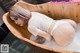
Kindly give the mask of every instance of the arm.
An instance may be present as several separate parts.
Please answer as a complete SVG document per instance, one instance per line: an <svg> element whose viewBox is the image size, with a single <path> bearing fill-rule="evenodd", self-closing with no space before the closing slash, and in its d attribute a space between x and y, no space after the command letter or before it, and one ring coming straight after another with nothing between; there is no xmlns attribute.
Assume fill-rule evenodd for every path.
<svg viewBox="0 0 80 53"><path fill-rule="evenodd" d="M28 28L29 32L30 32L35 36L39 35L39 36L43 37L47 40L49 40L47 41L51 40L51 36L47 33L46 32L41 30L34 26L28 26Z"/></svg>

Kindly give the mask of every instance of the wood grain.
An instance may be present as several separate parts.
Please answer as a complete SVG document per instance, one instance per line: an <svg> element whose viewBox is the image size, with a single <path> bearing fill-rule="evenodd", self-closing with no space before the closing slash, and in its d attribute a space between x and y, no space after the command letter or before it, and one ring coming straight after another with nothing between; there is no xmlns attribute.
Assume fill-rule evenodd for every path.
<svg viewBox="0 0 80 53"><path fill-rule="evenodd" d="M80 21L80 11L79 13L80 9L80 4L76 3L77 4L58 4L52 3L54 4L48 3L41 4L37 5L34 5L20 1L18 2L14 5L18 5L22 7L31 11L32 13L32 11L39 12L51 17L51 18L56 19L66 19L64 18L68 19L68 18L73 20L77 22L78 24ZM43 53L55 53L53 51L57 52L68 53L74 53L74 51L68 51L55 48L51 48L47 46L42 45L29 40L30 35L31 35L27 29L27 25L25 25L22 27L19 26L14 23L9 17L8 13L7 13L3 15L3 20L6 25L8 28L14 35L15 36L20 39L28 43L32 46L33 46L37 53L37 51L43 51Z"/></svg>

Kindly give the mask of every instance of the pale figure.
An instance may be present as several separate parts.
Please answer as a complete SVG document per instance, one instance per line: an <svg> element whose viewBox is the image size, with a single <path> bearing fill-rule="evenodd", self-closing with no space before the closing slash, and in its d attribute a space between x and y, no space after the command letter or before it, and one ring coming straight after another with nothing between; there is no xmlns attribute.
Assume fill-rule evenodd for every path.
<svg viewBox="0 0 80 53"><path fill-rule="evenodd" d="M35 12L30 12L30 11L19 6L13 6L9 11L10 17L15 23L21 26L25 25L24 24L24 23L28 23L28 28L29 32L33 34L35 37L39 36L45 38L47 42L48 41L49 41L53 39L55 40L55 44L56 42L57 44L62 46L70 44L73 39L75 36L74 35L76 31L76 26L77 26L76 22L70 19L55 20L41 13Z"/></svg>

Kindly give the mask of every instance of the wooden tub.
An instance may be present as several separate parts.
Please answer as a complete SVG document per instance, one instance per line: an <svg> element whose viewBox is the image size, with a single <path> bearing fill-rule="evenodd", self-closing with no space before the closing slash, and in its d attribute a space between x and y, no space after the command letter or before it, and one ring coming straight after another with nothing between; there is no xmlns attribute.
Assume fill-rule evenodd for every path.
<svg viewBox="0 0 80 53"><path fill-rule="evenodd" d="M77 22L78 24L80 21L80 11L79 13L80 9L80 4L75 2L73 3L69 3L67 2L63 3L59 2L59 3L50 2L42 4L35 5L23 2L24 1L20 1L18 2L14 5L18 5L22 7L31 11L32 12L33 11L42 13L49 16L54 19L65 19L66 18L71 19ZM51 48L47 46L42 45L34 42L30 40L29 39L31 34L29 33L27 29L27 25L25 25L22 27L19 26L14 23L9 17L8 12L3 15L3 20L6 25L8 28L14 35L15 36L20 39L24 41L31 46L35 48L33 49L38 53L54 53L55 50L55 52L70 53L74 53L76 52L72 51L63 50L55 48Z"/></svg>

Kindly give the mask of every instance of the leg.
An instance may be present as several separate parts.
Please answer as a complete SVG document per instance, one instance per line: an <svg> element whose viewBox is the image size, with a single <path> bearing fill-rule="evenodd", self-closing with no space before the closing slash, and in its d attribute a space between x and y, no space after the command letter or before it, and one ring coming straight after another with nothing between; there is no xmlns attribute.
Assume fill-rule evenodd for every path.
<svg viewBox="0 0 80 53"><path fill-rule="evenodd" d="M66 21L69 22L76 30L77 27L77 23L74 21L70 19L63 19L61 20Z"/></svg>
<svg viewBox="0 0 80 53"><path fill-rule="evenodd" d="M71 25L65 24L61 24L63 25L59 25L58 29L57 27L56 30L52 32L52 35L55 41L58 45L63 46L70 44L74 37L75 30ZM65 31L65 29L66 29L66 30Z"/></svg>

